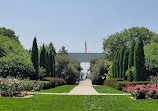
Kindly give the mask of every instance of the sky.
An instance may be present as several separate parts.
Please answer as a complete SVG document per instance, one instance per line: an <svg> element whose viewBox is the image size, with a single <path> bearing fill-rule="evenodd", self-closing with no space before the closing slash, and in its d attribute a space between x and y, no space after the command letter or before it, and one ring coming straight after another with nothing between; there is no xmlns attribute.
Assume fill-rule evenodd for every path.
<svg viewBox="0 0 158 111"><path fill-rule="evenodd" d="M102 47L103 39L105 39L111 34L122 31L122 30L137 26L140 27L144 26L154 32L158 33L158 0L0 0L0 27L4 27L9 28L15 31L16 35L19 35L19 39L24 48L29 49L32 47L33 38L36 36L37 38L38 46L42 45L43 43L48 44L51 42L53 43L57 51L64 45L69 52L85 52L85 40L87 44L87 52L92 52L99 53L103 52Z"/></svg>

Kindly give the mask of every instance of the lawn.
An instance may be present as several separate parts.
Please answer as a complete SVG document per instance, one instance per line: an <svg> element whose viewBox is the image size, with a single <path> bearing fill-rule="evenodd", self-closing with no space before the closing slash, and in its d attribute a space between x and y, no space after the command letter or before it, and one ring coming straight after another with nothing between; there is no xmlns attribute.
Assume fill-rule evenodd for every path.
<svg viewBox="0 0 158 111"><path fill-rule="evenodd" d="M67 93L70 92L74 87L76 87L76 85L62 85L62 86L58 86L54 88L51 88L51 89L45 89L45 90L38 91L38 92L46 92L46 93ZM36 92L37 92L37 91Z"/></svg>
<svg viewBox="0 0 158 111"><path fill-rule="evenodd" d="M0 111L38 111L36 110L41 111L89 111L93 110L98 111L149 111L147 110L156 111L158 108L158 101L157 99L153 100L135 100L137 101L131 100L129 97L131 96L93 96L83 96L75 95L77 96L67 95L35 95L32 97L27 99L17 98L0 97Z"/></svg>
<svg viewBox="0 0 158 111"><path fill-rule="evenodd" d="M98 85L100 86L93 86L93 87L97 92L102 93L124 93L124 92L111 87L102 85Z"/></svg>

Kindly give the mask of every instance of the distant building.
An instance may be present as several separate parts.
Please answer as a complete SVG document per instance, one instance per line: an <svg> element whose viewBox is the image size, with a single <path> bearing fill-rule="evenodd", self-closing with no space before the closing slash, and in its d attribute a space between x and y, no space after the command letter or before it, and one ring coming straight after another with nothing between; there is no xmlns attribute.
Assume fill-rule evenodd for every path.
<svg viewBox="0 0 158 111"><path fill-rule="evenodd" d="M82 68L83 68L83 72L86 74L87 73L89 73L88 70L90 66L90 62L89 64L90 59L97 57L103 57L102 53L68 53L68 56L71 58L75 59L79 61Z"/></svg>

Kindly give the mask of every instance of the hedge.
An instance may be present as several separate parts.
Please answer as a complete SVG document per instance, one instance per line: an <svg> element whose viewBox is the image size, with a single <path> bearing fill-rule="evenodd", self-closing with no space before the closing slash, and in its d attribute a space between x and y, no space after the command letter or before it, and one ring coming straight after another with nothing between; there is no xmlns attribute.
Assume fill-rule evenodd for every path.
<svg viewBox="0 0 158 111"><path fill-rule="evenodd" d="M119 81L123 81L123 79L119 78L113 78L115 79L111 79L105 80L103 84L107 86L114 87L115 87L115 82Z"/></svg>
<svg viewBox="0 0 158 111"><path fill-rule="evenodd" d="M43 80L50 81L51 83L51 87L60 86L61 85L65 85L66 83L66 81L64 79L60 78L56 78L48 77L44 77Z"/></svg>

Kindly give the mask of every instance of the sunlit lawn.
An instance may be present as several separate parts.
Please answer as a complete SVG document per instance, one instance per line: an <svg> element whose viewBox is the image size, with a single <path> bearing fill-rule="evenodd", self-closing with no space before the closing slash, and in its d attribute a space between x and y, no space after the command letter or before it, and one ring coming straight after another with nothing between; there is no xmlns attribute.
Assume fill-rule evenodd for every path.
<svg viewBox="0 0 158 111"><path fill-rule="evenodd" d="M93 86L96 91L100 93L124 93L124 92L111 87L102 85L98 85L100 86Z"/></svg>
<svg viewBox="0 0 158 111"><path fill-rule="evenodd" d="M46 92L46 93L67 93L70 92L74 87L76 87L76 85L62 85L62 86L58 86L54 88L51 88L51 89L45 89L45 90L38 91L38 92ZM37 92L37 91L36 92Z"/></svg>
<svg viewBox="0 0 158 111"><path fill-rule="evenodd" d="M158 109L158 101L157 99L153 100L131 100L129 97L131 96L93 96L83 96L61 95L35 95L32 97L27 99L17 98L0 97L0 111L92 111L90 110L97 111L150 111L157 111Z"/></svg>

